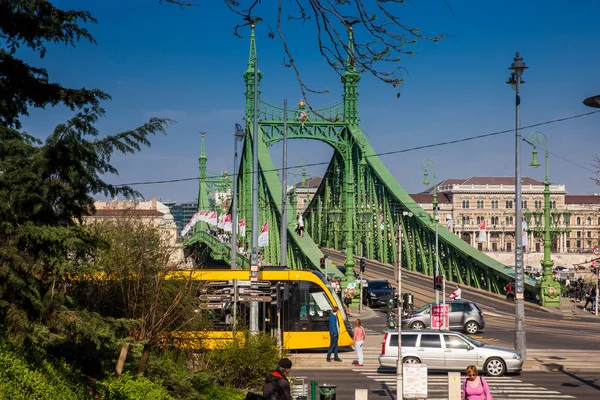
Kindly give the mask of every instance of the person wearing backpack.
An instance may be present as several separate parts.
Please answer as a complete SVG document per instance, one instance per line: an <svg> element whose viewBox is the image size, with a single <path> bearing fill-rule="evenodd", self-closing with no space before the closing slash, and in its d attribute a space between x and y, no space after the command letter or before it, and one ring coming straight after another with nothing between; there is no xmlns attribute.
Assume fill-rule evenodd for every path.
<svg viewBox="0 0 600 400"><path fill-rule="evenodd" d="M292 400L290 384L287 377L292 367L292 362L289 358L284 358L279 361L277 369L266 377L264 386L263 387L263 395L266 400Z"/></svg>
<svg viewBox="0 0 600 400"><path fill-rule="evenodd" d="M478 376L477 366L473 365L469 365L466 370L467 376L464 383L462 398L464 400L494 400L490 392L489 387L486 381L483 377Z"/></svg>

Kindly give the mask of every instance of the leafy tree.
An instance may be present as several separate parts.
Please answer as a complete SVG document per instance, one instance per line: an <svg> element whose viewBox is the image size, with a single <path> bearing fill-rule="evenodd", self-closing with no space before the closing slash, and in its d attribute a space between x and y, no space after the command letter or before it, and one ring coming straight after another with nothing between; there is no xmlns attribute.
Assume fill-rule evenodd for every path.
<svg viewBox="0 0 600 400"><path fill-rule="evenodd" d="M45 0L5 0L0 2L0 122L0 329L5 330L12 342L40 349L59 348L68 342L101 352L113 343L105 338L113 337L115 325L97 314L79 310L68 298L66 277L71 276L92 257L102 242L81 227L82 218L93 211L93 196L98 194L131 196L134 192L130 187L114 187L103 180L104 175L117 173L110 160L115 152L126 154L134 153L149 145L149 137L164 131L170 120L154 118L137 128L112 135L103 136L95 127L97 120L105 114L99 103L109 97L98 89L73 89L51 82L46 71L29 65L16 57L16 50L24 45L44 57L47 42L73 45L82 38L94 42L91 34L79 24L95 21L87 11L61 11ZM44 142L18 130L21 116L27 114L29 107L42 107L62 104L76 111L73 119L58 125Z"/></svg>
<svg viewBox="0 0 600 400"><path fill-rule="evenodd" d="M182 328L191 329L197 319L199 282L191 279L185 271L179 272L179 280L167 280L166 275L175 265L175 250L168 236L169 232L164 230L162 226L136 218L125 211L123 215L115 219L91 222L86 226L90 234L103 240L108 246L97 252L87 271L89 276L93 276L97 279L87 279L78 284L81 289L77 293L77 303L85 308L116 319L125 319L137 322L126 326L126 334L132 341L144 343L144 349L137 373L144 372L150 351L153 347L169 345L170 333ZM122 362L126 356L127 344L123 348ZM116 368L119 374L121 368Z"/></svg>

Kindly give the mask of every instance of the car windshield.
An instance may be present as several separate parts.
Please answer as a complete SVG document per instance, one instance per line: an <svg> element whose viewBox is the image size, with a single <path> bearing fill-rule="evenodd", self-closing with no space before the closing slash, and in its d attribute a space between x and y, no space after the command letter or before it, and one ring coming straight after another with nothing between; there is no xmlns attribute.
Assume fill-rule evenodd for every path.
<svg viewBox="0 0 600 400"><path fill-rule="evenodd" d="M370 289L381 290L393 290L392 286L387 282L381 281L371 281L367 284Z"/></svg>
<svg viewBox="0 0 600 400"><path fill-rule="evenodd" d="M422 313L426 311L430 308L431 304L428 304L415 311L416 314L418 314Z"/></svg>
<svg viewBox="0 0 600 400"><path fill-rule="evenodd" d="M465 335L462 335L461 333L460 337L461 337L465 340L471 344L476 347L480 347L484 346L484 343L480 342Z"/></svg>

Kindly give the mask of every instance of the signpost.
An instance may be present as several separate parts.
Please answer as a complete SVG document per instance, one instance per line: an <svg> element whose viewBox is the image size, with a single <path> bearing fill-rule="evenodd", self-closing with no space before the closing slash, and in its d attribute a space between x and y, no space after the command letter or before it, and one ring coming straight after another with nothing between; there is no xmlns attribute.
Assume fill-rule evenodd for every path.
<svg viewBox="0 0 600 400"><path fill-rule="evenodd" d="M600 256L600 246L596 245L597 246L594 246L592 251L594 255L599 256Z"/></svg>
<svg viewBox="0 0 600 400"><path fill-rule="evenodd" d="M200 306L201 309L220 309L225 308L225 303L201 303Z"/></svg>
<svg viewBox="0 0 600 400"><path fill-rule="evenodd" d="M404 377L403 382L403 398L408 399L426 399L428 396L427 365L423 364L402 364Z"/></svg>

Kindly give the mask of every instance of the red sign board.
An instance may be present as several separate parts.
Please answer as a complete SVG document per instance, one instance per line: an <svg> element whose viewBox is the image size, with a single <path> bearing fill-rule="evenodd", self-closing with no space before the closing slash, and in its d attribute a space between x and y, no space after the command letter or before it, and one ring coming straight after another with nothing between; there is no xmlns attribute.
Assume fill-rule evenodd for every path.
<svg viewBox="0 0 600 400"><path fill-rule="evenodd" d="M433 305L431 308L431 325L430 325L432 329L441 329L445 326L446 330L449 326L449 305Z"/></svg>
<svg viewBox="0 0 600 400"><path fill-rule="evenodd" d="M600 246L594 246L592 251L594 255L600 256Z"/></svg>

